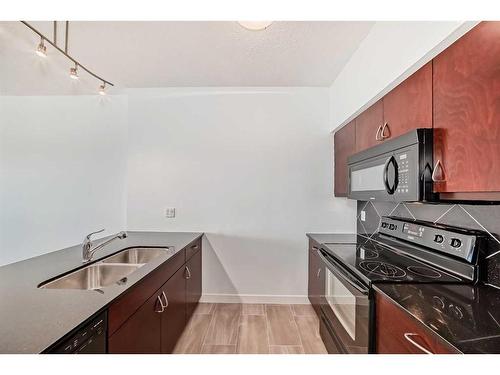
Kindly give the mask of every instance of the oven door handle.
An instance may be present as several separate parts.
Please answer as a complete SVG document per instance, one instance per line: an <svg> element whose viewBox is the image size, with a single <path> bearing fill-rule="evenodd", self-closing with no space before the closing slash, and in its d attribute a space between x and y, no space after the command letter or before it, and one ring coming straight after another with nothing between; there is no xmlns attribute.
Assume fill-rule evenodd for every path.
<svg viewBox="0 0 500 375"><path fill-rule="evenodd" d="M367 296L369 293L369 289L351 277L343 271L342 272L343 267L335 262L337 261L327 259L320 250L317 250L318 255L328 269L338 277L345 281L352 287L362 294Z"/></svg>

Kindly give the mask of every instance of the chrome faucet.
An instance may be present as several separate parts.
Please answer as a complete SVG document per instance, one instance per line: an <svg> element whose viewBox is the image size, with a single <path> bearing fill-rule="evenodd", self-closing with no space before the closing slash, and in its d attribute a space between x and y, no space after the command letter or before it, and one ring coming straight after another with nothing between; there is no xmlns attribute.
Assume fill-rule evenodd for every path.
<svg viewBox="0 0 500 375"><path fill-rule="evenodd" d="M82 254L84 263L89 262L92 260L94 253L116 239L123 239L127 237L127 233L123 231L96 246L94 246L91 240L91 236L95 234L103 232L106 229L101 229L101 230L90 233L85 237L82 246Z"/></svg>

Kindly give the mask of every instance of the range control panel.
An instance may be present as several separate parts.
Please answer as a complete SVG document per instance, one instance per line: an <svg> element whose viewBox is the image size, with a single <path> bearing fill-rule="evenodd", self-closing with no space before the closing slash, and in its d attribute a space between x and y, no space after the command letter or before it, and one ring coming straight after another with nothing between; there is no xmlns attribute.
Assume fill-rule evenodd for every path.
<svg viewBox="0 0 500 375"><path fill-rule="evenodd" d="M407 220L399 218L387 217L382 217L379 227L379 233L381 233L407 241L418 245L423 246L451 255L464 259L471 262L474 254L478 237L475 233L468 234L463 230L457 230L449 229L443 226L439 226L424 222Z"/></svg>

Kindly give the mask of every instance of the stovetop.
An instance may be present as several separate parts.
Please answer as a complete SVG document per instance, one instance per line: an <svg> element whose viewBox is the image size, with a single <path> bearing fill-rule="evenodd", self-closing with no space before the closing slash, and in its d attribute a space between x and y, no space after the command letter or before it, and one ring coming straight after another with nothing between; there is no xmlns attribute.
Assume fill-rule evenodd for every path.
<svg viewBox="0 0 500 375"><path fill-rule="evenodd" d="M364 239L355 244L333 244L325 243L322 248L332 257L353 272L367 284L382 282L399 283L464 283L468 281L463 278L452 274L440 268L419 260L400 251L396 248L383 243L383 239L375 235L375 238L369 239Z"/></svg>

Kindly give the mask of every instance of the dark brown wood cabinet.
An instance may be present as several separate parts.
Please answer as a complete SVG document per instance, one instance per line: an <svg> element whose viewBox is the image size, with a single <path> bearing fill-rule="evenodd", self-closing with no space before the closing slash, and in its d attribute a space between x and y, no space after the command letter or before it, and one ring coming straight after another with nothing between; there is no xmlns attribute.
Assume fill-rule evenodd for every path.
<svg viewBox="0 0 500 375"><path fill-rule="evenodd" d="M202 267L202 251L197 251L187 262L184 270L186 278L186 315L188 320L191 318L201 297L202 291L202 275L201 271Z"/></svg>
<svg viewBox="0 0 500 375"><path fill-rule="evenodd" d="M200 239L181 250L110 305L108 309L108 352L113 354L156 353L171 353L173 350L201 296L201 259L202 251ZM188 253L192 255L190 259L186 259Z"/></svg>
<svg viewBox="0 0 500 375"><path fill-rule="evenodd" d="M184 269L181 268L166 282L162 288L162 293L166 306L163 312L159 314L161 318L161 353L171 353L173 350L186 325L186 279Z"/></svg>
<svg viewBox="0 0 500 375"><path fill-rule="evenodd" d="M133 314L126 321L108 340L108 352L114 354L130 354L134 353L143 354L156 354L161 353L161 332L159 328L161 323L160 305L159 298L161 291L158 291L152 296Z"/></svg>
<svg viewBox="0 0 500 375"><path fill-rule="evenodd" d="M432 117L432 62L429 62L391 91L385 96L361 114L355 119L356 125L356 152L362 151L368 148L379 144L389 139L394 138L414 129L421 128L432 128L433 124Z"/></svg>
<svg viewBox="0 0 500 375"><path fill-rule="evenodd" d="M355 134L356 132L354 120L337 131L334 135L334 194L338 197L343 197L347 196L348 191L348 187L347 180L348 182L347 158L355 152Z"/></svg>
<svg viewBox="0 0 500 375"><path fill-rule="evenodd" d="M360 114L355 120L355 127L356 131L355 136L356 152L362 151L375 145L379 144L380 131L383 125L383 101L380 100Z"/></svg>
<svg viewBox="0 0 500 375"><path fill-rule="evenodd" d="M325 277L323 268L321 264L321 261L317 253L319 246L315 241L311 240L309 241L308 260L308 298L311 304L318 315L320 315L320 309L321 299L324 294L325 286Z"/></svg>
<svg viewBox="0 0 500 375"><path fill-rule="evenodd" d="M429 62L387 94L383 99L383 104L384 128L381 137L385 137L381 141L399 136L417 128L432 128L433 124L432 115L432 62Z"/></svg>
<svg viewBox="0 0 500 375"><path fill-rule="evenodd" d="M500 192L500 22L482 22L454 43L434 59L433 74L434 104L433 108L435 133L434 146L434 159L437 164L437 179L442 181L434 184L435 191L444 193L493 192Z"/></svg>
<svg viewBox="0 0 500 375"><path fill-rule="evenodd" d="M375 296L375 339L376 353L381 354L443 354L460 353L454 348L408 313L394 303L382 294L377 292Z"/></svg>

